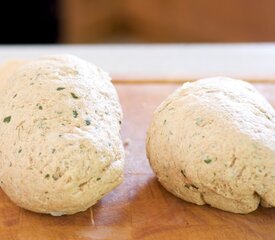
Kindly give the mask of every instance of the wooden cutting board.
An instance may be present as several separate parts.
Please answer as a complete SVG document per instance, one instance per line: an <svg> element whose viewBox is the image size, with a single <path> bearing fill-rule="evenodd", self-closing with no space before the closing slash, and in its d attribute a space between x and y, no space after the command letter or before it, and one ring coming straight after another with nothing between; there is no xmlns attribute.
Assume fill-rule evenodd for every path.
<svg viewBox="0 0 275 240"><path fill-rule="evenodd" d="M157 181L148 163L145 153L145 134L152 114L157 105L173 91L179 85L173 84L116 84L124 112L124 122L122 126L122 136L125 141L125 147L127 152L124 183L105 197L90 210L70 216L55 217L33 213L15 206L0 189L0 240L74 240L103 239L140 239L151 240L202 239L206 240L219 239L247 239L251 240L258 239L270 240L275 239L275 209L268 209L260 208L254 212L247 215L234 214L215 209L208 206L197 206L179 199L166 191ZM275 107L275 84L254 84L260 90Z"/></svg>

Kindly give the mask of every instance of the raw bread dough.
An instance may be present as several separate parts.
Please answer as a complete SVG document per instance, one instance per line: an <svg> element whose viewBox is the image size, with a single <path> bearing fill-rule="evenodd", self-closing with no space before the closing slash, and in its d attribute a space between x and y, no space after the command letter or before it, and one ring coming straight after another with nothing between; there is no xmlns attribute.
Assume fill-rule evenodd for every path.
<svg viewBox="0 0 275 240"><path fill-rule="evenodd" d="M15 60L9 60L5 62L0 65L0 88L4 87L7 83L11 75L20 67L27 63L27 61L25 60L17 60L13 59Z"/></svg>
<svg viewBox="0 0 275 240"><path fill-rule="evenodd" d="M253 86L245 82L222 77L217 77L184 84L163 102L155 111L147 135L147 155L151 165L161 184L169 191L175 195L187 201L201 205L207 204L220 209L236 213L246 213L256 210L259 204L266 207L275 206L275 112L271 105L257 92Z"/></svg>
<svg viewBox="0 0 275 240"><path fill-rule="evenodd" d="M119 132L121 123L122 113L117 94L107 73L94 65L70 55L56 55L41 58L28 63L18 68L10 77L1 91L0 104L1 109L0 116L0 174L1 186L4 191L17 205L35 212L48 213L55 215L72 214L87 209L122 182L124 161L124 152Z"/></svg>

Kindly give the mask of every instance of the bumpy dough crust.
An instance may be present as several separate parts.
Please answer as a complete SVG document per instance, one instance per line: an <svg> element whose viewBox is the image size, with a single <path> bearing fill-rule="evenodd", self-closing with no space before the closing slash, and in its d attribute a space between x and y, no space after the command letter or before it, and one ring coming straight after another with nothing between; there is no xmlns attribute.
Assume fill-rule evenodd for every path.
<svg viewBox="0 0 275 240"><path fill-rule="evenodd" d="M124 159L124 152L119 132L121 123L122 113L117 94L108 75L99 68L74 56L66 55L58 55L41 58L26 64L15 71L1 90L0 104L1 108L0 117L0 173L1 187L14 203L26 209L37 212L55 215L71 214L86 210L122 182Z"/></svg>
<svg viewBox="0 0 275 240"><path fill-rule="evenodd" d="M257 209L260 202L263 207L275 206L275 112L271 105L249 83L222 77L217 78L205 79L192 83L187 83L178 89L159 106L154 113L152 121L147 134L147 155L151 165L161 184L169 191L175 195L187 201L201 205L207 204L220 209L236 213L248 213Z"/></svg>

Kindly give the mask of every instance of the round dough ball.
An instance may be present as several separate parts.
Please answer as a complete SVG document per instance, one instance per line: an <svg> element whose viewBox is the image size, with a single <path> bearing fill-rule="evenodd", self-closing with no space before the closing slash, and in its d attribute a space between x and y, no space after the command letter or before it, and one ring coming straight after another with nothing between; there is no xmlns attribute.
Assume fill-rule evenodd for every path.
<svg viewBox="0 0 275 240"><path fill-rule="evenodd" d="M222 77L218 77L184 84L163 102L155 111L147 136L147 155L151 165L159 181L168 191L185 200L200 205L208 204L219 209L236 213L247 213L257 209L260 202L263 207L275 206L275 112L271 105L257 92L253 86L245 82Z"/></svg>
<svg viewBox="0 0 275 240"><path fill-rule="evenodd" d="M54 55L38 59L26 64L15 71L1 90L0 104L1 108L0 117L0 173L1 187L11 200L19 206L32 211L55 215L72 214L80 211L84 211L95 203L122 182L124 161L124 152L122 142L119 135L122 113L117 94L107 74L94 65L70 55Z"/></svg>

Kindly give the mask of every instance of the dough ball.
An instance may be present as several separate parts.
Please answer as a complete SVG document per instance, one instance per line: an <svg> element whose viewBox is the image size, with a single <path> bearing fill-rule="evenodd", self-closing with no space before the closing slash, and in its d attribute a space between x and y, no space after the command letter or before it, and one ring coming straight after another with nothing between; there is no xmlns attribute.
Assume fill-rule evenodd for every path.
<svg viewBox="0 0 275 240"><path fill-rule="evenodd" d="M86 210L123 181L124 152L119 132L121 123L122 113L117 94L107 73L94 65L70 55L53 55L30 62L18 68L10 77L1 91L0 104L1 108L0 117L0 177L2 190L19 206L32 211L56 215L71 214Z"/></svg>
<svg viewBox="0 0 275 240"><path fill-rule="evenodd" d="M152 121L147 134L147 155L151 165L160 183L169 191L175 195L187 201L200 205L208 204L219 209L236 213L246 213L256 210L259 204L266 207L275 206L275 112L271 105L250 84L240 80L235 80L222 77L199 80L193 83L187 83L178 89L159 106L154 113Z"/></svg>

